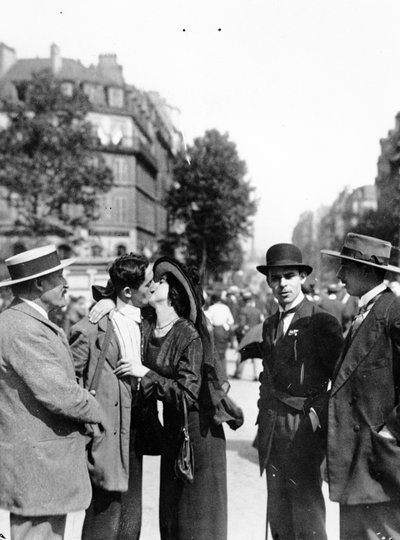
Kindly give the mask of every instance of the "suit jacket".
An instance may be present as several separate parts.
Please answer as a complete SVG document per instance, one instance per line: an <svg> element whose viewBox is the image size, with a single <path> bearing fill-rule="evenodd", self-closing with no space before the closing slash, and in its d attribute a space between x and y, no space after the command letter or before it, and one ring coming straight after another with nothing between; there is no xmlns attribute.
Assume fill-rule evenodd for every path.
<svg viewBox="0 0 400 540"><path fill-rule="evenodd" d="M351 342L347 339L342 357L338 365L332 387L329 406L328 455L328 469L330 481L330 498L344 504L356 504L377 503L400 498L400 412L399 408L400 332L400 301L388 288L375 303ZM383 426L387 427L398 442L386 439L378 433Z"/></svg>
<svg viewBox="0 0 400 540"><path fill-rule="evenodd" d="M96 459L95 467L89 461L89 466L93 482L98 486L109 491L127 491L129 475L129 449L132 397L132 391L129 377L122 379L117 377L113 372L121 355L116 333L113 328L96 396L107 416L105 435L93 453ZM82 379L84 385L88 387L92 381L103 344L107 327L108 315L101 319L97 325L91 324L87 316L71 328L70 343L77 376Z"/></svg>
<svg viewBox="0 0 400 540"><path fill-rule="evenodd" d="M0 507L13 513L28 516L40 516L62 514L87 508L91 498L91 488L86 464L85 441L81 433L84 423L96 423L101 421L103 416L99 405L93 397L76 383L73 361L64 332L29 305L19 300L15 300L0 316Z"/></svg>
<svg viewBox="0 0 400 540"><path fill-rule="evenodd" d="M286 333L274 346L273 340L279 316L277 312L265 321L263 327L263 371L261 378L258 424L258 444L261 474L268 462L275 425L278 402L282 401L288 405L307 412L312 406L318 415L324 429L327 404L327 386L342 348L343 340L341 328L338 320L305 298L296 312Z"/></svg>

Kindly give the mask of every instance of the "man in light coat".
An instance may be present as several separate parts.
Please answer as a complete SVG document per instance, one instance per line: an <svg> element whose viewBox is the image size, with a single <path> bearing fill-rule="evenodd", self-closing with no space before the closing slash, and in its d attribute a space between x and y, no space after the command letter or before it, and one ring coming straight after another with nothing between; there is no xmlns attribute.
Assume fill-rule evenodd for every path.
<svg viewBox="0 0 400 540"><path fill-rule="evenodd" d="M266 256L266 265L258 266L257 270L265 275L278 303L278 312L267 319L263 325L263 371L261 378L258 424L258 448L261 474L266 469L268 495L267 518L274 540L326 540L325 511L320 466L325 453L328 386L343 343L341 328L338 320L307 299L300 289L313 268L303 263L301 251L292 244L276 244L268 249Z"/></svg>
<svg viewBox="0 0 400 540"><path fill-rule="evenodd" d="M322 249L322 253L340 258L341 265L338 274L349 294L359 298L359 313L354 319L346 337L343 352L335 370L329 404L328 452L327 461L331 499L340 503L340 536L341 540L382 538L400 540L400 420L399 397L400 373L400 301L386 285L384 279L387 271L400 273L400 268L390 265L391 244L387 241L348 232L341 253Z"/></svg>
<svg viewBox="0 0 400 540"><path fill-rule="evenodd" d="M91 498L91 487L86 463L84 429L84 423L100 423L103 419L103 413L95 398L76 383L73 361L64 332L48 319L48 313L55 308L63 307L68 286L61 270L73 261L59 261L55 247L50 245L24 252L5 260L11 279L0 282L0 287L11 286L15 298L9 307L0 314L0 485L1 532L8 538L6 531L10 527L12 540L26 539L64 539L79 538L85 510L88 506Z"/></svg>
<svg viewBox="0 0 400 540"><path fill-rule="evenodd" d="M128 357L141 361L141 309L148 304L150 293L149 287L152 280L152 270L147 259L143 256L130 253L117 258L110 267L110 285L116 296L116 305L111 304L114 309L110 315L103 316L96 324L92 324L87 316L71 328L70 344L75 363L76 373L88 387L92 380L104 343L108 324L111 329L110 340L101 374L96 396L108 417L108 424L114 428L108 430L90 464L93 489L93 500L87 512L83 532L83 540L96 540L101 537L111 540L136 540L140 537L141 523L142 455L136 450L136 441L139 407L135 407L139 399L137 391L138 379L120 374L120 359Z"/></svg>

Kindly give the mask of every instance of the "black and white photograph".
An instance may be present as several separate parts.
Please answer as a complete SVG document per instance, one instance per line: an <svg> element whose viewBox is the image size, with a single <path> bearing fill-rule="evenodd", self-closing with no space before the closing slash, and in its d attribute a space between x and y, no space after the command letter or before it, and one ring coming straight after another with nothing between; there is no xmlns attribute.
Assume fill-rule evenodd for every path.
<svg viewBox="0 0 400 540"><path fill-rule="evenodd" d="M400 540L400 3L396 0L64 0L17 0L3 4L0 20L0 540Z"/></svg>

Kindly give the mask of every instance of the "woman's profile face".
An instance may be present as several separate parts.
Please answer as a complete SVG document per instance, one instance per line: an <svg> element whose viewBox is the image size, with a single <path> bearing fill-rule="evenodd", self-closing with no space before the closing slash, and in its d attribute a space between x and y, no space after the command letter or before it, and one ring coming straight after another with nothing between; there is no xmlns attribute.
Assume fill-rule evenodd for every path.
<svg viewBox="0 0 400 540"><path fill-rule="evenodd" d="M150 286L150 294L149 303L153 308L157 304L168 301L169 287L167 280L165 275L160 277L159 281L155 281L153 280Z"/></svg>

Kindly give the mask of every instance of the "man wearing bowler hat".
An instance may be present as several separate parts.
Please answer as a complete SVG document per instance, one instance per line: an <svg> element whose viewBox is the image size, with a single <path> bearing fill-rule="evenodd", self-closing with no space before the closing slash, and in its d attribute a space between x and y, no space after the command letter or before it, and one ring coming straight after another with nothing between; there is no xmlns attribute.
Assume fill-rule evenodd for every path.
<svg viewBox="0 0 400 540"><path fill-rule="evenodd" d="M0 533L13 540L50 539L69 540L79 538L85 511L91 501L91 489L87 467L83 431L85 423L94 424L103 422L103 412L93 396L76 383L73 361L64 332L47 318L49 311L65 306L65 296L68 286L62 272L73 260L60 261L54 246L50 245L24 252L5 260L11 278L0 283L0 287L10 286L15 298L9 307L0 315Z"/></svg>
<svg viewBox="0 0 400 540"><path fill-rule="evenodd" d="M399 398L400 376L400 301L383 282L387 271L400 273L400 268L389 264L392 246L390 242L353 233L348 233L341 252L322 250L324 254L340 258L338 276L344 284L349 294L359 298L359 310L349 329L341 356L334 373L329 403L328 446L327 464L331 499L340 503L340 536L341 540L358 539L400 539L400 415Z"/></svg>
<svg viewBox="0 0 400 540"><path fill-rule="evenodd" d="M305 298L301 288L313 268L303 263L301 251L292 244L282 243L271 246L266 253L266 265L258 266L257 270L264 274L278 302L278 312L267 319L263 326L263 371L261 378L258 424L258 447L261 474L266 469L267 485L267 531L269 523L273 539L281 540L310 539L326 540L325 521L325 509L320 468L324 455L326 436L326 412L328 400L328 385L341 350L343 340L339 321Z"/></svg>

